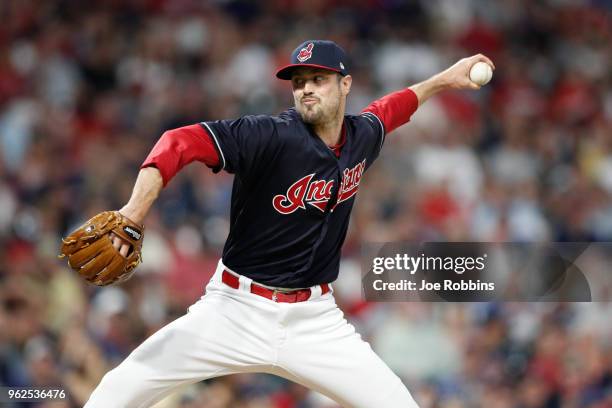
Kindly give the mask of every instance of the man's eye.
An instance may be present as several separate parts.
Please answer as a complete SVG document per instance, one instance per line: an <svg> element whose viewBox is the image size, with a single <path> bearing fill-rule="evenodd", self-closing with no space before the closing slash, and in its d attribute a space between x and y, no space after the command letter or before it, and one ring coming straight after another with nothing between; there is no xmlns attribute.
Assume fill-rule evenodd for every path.
<svg viewBox="0 0 612 408"><path fill-rule="evenodd" d="M322 76L316 76L315 79L316 82L320 82L324 80L324 77Z"/></svg>

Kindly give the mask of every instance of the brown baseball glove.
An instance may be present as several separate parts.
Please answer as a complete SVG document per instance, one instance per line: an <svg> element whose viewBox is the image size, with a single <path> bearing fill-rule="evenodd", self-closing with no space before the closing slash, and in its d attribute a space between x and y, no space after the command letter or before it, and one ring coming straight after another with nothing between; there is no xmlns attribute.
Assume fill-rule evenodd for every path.
<svg viewBox="0 0 612 408"><path fill-rule="evenodd" d="M127 280L133 273L136 267L142 261L141 252L145 226L139 226L117 211L106 211L95 216L67 236L62 241L59 258L67 257L69 266L81 275L89 282L99 286L103 286ZM110 234L115 234L131 246L125 258L113 245Z"/></svg>

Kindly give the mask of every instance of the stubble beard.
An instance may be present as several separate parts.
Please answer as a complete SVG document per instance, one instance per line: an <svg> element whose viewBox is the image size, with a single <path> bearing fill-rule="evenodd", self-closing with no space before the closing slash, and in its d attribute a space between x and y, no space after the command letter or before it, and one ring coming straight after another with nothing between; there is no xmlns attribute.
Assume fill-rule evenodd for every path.
<svg viewBox="0 0 612 408"><path fill-rule="evenodd" d="M297 109L301 117L303 122L310 125L316 126L325 124L333 120L337 114L340 106L340 101L338 100L335 106L330 106L327 112L325 112L325 109L321 106L321 102L314 106L309 107L302 105Z"/></svg>
<svg viewBox="0 0 612 408"><path fill-rule="evenodd" d="M319 106L308 107L302 106L299 112L303 121L304 122L311 125L316 125L324 121L324 114L322 108Z"/></svg>

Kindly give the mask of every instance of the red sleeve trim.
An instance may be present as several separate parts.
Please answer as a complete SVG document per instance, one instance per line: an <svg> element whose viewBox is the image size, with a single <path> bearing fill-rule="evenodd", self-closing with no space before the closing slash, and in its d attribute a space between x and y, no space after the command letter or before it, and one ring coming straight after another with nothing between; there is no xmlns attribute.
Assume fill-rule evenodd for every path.
<svg viewBox="0 0 612 408"><path fill-rule="evenodd" d="M217 168L220 164L219 155L210 136L206 130L198 124L183 127L167 131L163 134L151 151L141 166L141 168L154 166L161 172L164 186L186 165L194 161L199 161L205 163L208 167Z"/></svg>
<svg viewBox="0 0 612 408"><path fill-rule="evenodd" d="M407 88L402 90L391 93L373 102L363 109L362 113L370 112L379 118L382 122L385 129L385 133L389 133L404 124L408 122L418 107L418 99L415 93L411 89Z"/></svg>

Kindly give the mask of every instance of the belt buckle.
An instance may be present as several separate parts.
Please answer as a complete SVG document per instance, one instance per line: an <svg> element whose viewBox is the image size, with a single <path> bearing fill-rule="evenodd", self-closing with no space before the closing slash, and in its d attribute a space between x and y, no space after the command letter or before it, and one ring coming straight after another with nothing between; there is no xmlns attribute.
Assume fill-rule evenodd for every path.
<svg viewBox="0 0 612 408"><path fill-rule="evenodd" d="M277 295L278 291L279 290L275 289L274 288L272 296L272 300L275 302L277 302Z"/></svg>

